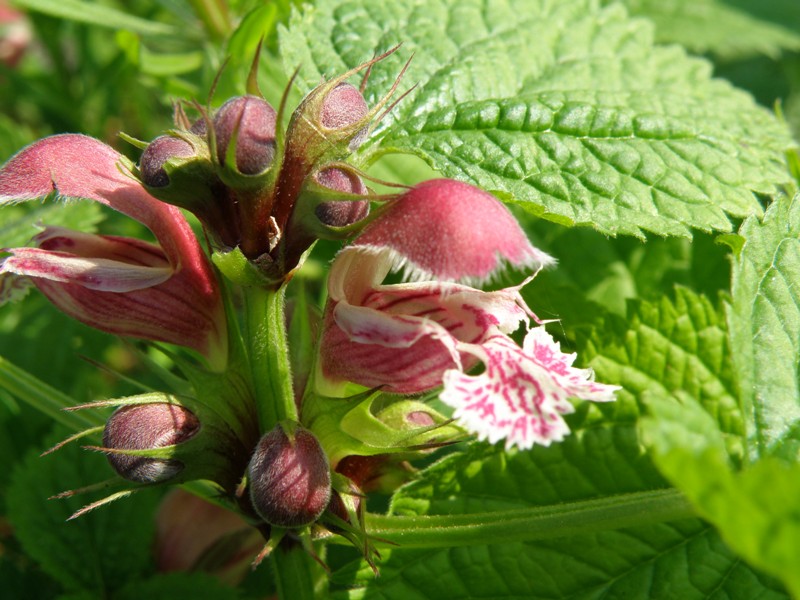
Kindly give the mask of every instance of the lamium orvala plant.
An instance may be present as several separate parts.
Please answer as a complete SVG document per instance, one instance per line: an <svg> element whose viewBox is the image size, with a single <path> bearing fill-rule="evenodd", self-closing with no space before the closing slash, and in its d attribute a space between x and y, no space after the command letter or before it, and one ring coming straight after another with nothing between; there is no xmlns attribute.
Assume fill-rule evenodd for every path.
<svg viewBox="0 0 800 600"><path fill-rule="evenodd" d="M158 511L157 558L168 570L209 571L230 586L264 570L280 598L349 597L584 597L642 597L633 584L600 583L586 568L602 547L619 554L629 536L662 557L671 543L719 547L720 572L736 568L751 592L800 590L790 565L800 526L795 507L756 508L759 483L779 477L789 499L799 487L794 420L771 410L761 391L762 332L799 331L794 311L769 330L752 298L781 292L759 283L769 252L796 239L794 189L784 156L798 164L786 127L749 97L710 78L703 64L673 49L656 49L621 9L577 0L559 4L514 1L492 9L442 0L423 9L452 25L430 22L420 43L418 7L399 0L380 12L380 32L369 27L360 10L338 1L294 13L266 51L258 40L247 83L230 95L221 70L205 101L176 101L171 127L145 141L123 132L114 146L86 134L60 133L29 143L0 167L0 210L93 203L131 218L124 234L44 220L26 243L0 241L0 301L16 300L30 286L72 319L121 339L142 367L140 381L98 361L96 367L133 385L137 392L77 402L7 362L0 362L0 386L68 426L37 461L106 457L105 474L88 469L80 482L52 493L77 522L172 487ZM692 229L719 233L733 255L733 285L720 290L726 309L687 286L646 300L622 292L603 257L622 235L687 238ZM446 580L463 564L461 596L416 571L423 564ZM282 56L286 87L258 76L262 65ZM763 526L735 536L735 511L759 513ZM677 269L651 260L656 273L630 283L660 290L655 280ZM694 570L691 550L673 578L651 575L653 590ZM679 251L699 261L689 244L659 241L663 257ZM779 548L763 549L765 531L781 531ZM399 577L426 591L401 592ZM564 573L574 561L575 582L565 583ZM258 9L240 31L266 17ZM391 167L393 154L417 157ZM474 579L488 563L486 580Z"/></svg>
<svg viewBox="0 0 800 600"><path fill-rule="evenodd" d="M473 437L524 449L561 441L570 430L561 416L575 411L568 398L613 402L618 386L596 383L591 369L576 369L521 296L522 285L556 260L532 245L512 215L496 198L474 186L449 179L433 179L396 193L374 194L364 182L370 177L346 161L392 107L386 106L401 83L402 71L384 97L370 109L358 88L345 81L389 56L397 47L313 89L292 113L286 130L277 130L286 109L286 93L278 111L258 95L237 96L191 123L179 112L175 128L145 145L137 165L96 140L78 134L48 137L20 151L0 170L0 193L4 203L48 199L90 198L138 219L155 233L160 246L136 239L47 227L29 247L7 248L0 270L5 277L28 277L59 309L101 331L179 346L195 352L173 356L189 392L177 388L78 406L71 410L118 406L104 426L101 446L118 477L105 484L119 490L79 510L78 515L144 486L203 481L213 484L217 497L263 533L266 543L256 562L277 548L300 543L307 553L322 562L312 543L320 536L340 535L352 541L378 573L378 554L364 520L363 477L347 476L346 459L398 456L404 459L382 467L408 472L410 459ZM350 240L330 266L328 301L309 370L302 393L294 390L284 297L291 280L316 239ZM516 287L487 292L478 288L510 266L529 278ZM195 214L211 242L209 258L177 206ZM441 402L453 409L449 418L431 404L408 399L437 391ZM521 347L509 335L524 325L528 332ZM401 273L406 283L384 284L390 273ZM95 434L93 427L67 441Z"/></svg>

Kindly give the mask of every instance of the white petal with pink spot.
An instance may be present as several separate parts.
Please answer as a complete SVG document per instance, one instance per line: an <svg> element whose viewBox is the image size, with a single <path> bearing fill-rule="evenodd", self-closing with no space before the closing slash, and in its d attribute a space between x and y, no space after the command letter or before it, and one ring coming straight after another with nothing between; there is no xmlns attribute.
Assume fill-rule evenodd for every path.
<svg viewBox="0 0 800 600"><path fill-rule="evenodd" d="M481 344L459 344L459 351L471 353L483 362L485 370L477 375L467 375L456 369L447 370L443 377L444 388L440 396L445 403L455 408L454 417L467 429L477 434L478 438L494 443L505 438L507 448L529 449L535 444L548 446L553 442L560 442L570 431L562 416L575 410L567 398L574 397L597 401L612 401L618 387L596 383L591 370L571 367L576 355L561 353L559 344L540 326L528 332L522 349L507 336L497 335Z"/></svg>

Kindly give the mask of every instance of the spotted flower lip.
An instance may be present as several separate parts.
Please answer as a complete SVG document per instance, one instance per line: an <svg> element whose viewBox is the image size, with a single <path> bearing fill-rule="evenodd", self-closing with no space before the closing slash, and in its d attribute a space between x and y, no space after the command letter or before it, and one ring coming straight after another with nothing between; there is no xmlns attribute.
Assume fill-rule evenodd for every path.
<svg viewBox="0 0 800 600"><path fill-rule="evenodd" d="M26 276L63 312L89 325L110 333L172 343L195 349L207 357L212 368L223 368L227 355L226 323L220 290L212 268L189 225L179 210L150 196L140 184L122 170L120 154L96 139L76 134L65 134L44 138L22 150L0 169L0 205L49 196L92 199L135 219L154 232L158 245L132 238L91 234L49 226L32 240L35 247L3 249L10 255L0 261L0 272Z"/></svg>
<svg viewBox="0 0 800 600"><path fill-rule="evenodd" d="M460 283L436 279L489 280L505 262L518 266L552 264L551 257L532 247L513 218L491 195L468 190L466 202L440 191L462 188L465 184L435 184L433 195L400 199L394 207L376 219L354 243L340 252L332 265L328 285L329 296L320 345L318 388L323 393L331 393L347 381L393 393L412 394L429 391L443 385L441 400L454 408L454 416L464 428L493 443L505 439L507 447L529 448L561 441L570 430L561 415L574 411L568 397L610 402L618 387L594 382L592 370L572 367L576 355L564 354L523 299L520 290L530 279L519 286L488 292ZM522 348L508 336L523 323L528 327L533 320L540 325L529 330ZM404 267L412 282L385 284L384 278L397 267ZM491 215L495 226L476 224L470 238L467 224L480 215ZM469 371L480 363L486 368L478 375L469 375Z"/></svg>
<svg viewBox="0 0 800 600"><path fill-rule="evenodd" d="M595 382L592 369L579 369L571 366L577 355L562 353L559 345L541 325L529 330L521 348L507 336L495 336L478 345L459 344L461 350L475 355L486 366L482 374L471 376L457 369L448 370L443 377L444 388L440 396L441 400L455 409L454 416L465 428L477 434L478 438L493 443L505 439L507 448L529 449L536 444L548 446L553 442L561 442L570 430L562 416L574 412L574 406L567 399L572 397L599 402L613 401L619 387Z"/></svg>

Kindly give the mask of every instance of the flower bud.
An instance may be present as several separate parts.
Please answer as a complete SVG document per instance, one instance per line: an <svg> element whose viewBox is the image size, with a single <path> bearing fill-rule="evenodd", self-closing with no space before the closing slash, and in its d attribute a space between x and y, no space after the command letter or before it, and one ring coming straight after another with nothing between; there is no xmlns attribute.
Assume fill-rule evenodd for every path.
<svg viewBox="0 0 800 600"><path fill-rule="evenodd" d="M170 182L169 177L164 168L164 164L171 158L185 158L195 155L194 149L188 142L180 138L165 135L155 138L145 149L142 154L139 167L141 179L148 187L166 187Z"/></svg>
<svg viewBox="0 0 800 600"><path fill-rule="evenodd" d="M343 227L356 222L366 217L369 212L369 200L360 201L332 201L320 203L315 209L315 215L323 224L334 227ZM356 174L337 168L329 168L321 171L315 176L316 182L327 188L347 193L362 195L366 194L367 190L360 178Z"/></svg>
<svg viewBox="0 0 800 600"><path fill-rule="evenodd" d="M369 112L366 102L358 89L349 83L343 82L335 87L325 98L322 105L321 119L324 126L330 129L340 128L356 122L364 117Z"/></svg>
<svg viewBox="0 0 800 600"><path fill-rule="evenodd" d="M199 431L200 423L193 413L178 405L163 403L152 403L124 406L115 411L106 423L103 435L103 444L106 449L141 450L163 448L187 441ZM185 466L179 461L170 459L160 459L142 456L109 453L108 458L110 464L119 475L128 480L141 483L152 483L164 481L177 475Z"/></svg>
<svg viewBox="0 0 800 600"><path fill-rule="evenodd" d="M189 131L194 134L201 137L205 137L207 134L207 123L205 118L199 118L192 123L190 127Z"/></svg>
<svg viewBox="0 0 800 600"><path fill-rule="evenodd" d="M256 512L269 524L280 527L299 527L310 524L317 520L329 504L331 493L331 478L328 459L315 436L309 431L297 425L289 435L279 424L271 431L263 436L256 448L248 469L250 481L250 497Z"/></svg>
<svg viewBox="0 0 800 600"><path fill-rule="evenodd" d="M327 94L322 104L320 118L322 125L328 129L340 129L356 123L365 117L370 110L359 89L348 83L342 82ZM350 150L354 151L363 142L367 132L366 128L358 132L349 145Z"/></svg>
<svg viewBox="0 0 800 600"><path fill-rule="evenodd" d="M253 175L264 172L273 161L275 151L276 111L267 101L255 96L240 96L228 100L219 110L214 119L214 127L218 159L221 164L225 164L229 146L235 134L236 144L236 167L242 174Z"/></svg>

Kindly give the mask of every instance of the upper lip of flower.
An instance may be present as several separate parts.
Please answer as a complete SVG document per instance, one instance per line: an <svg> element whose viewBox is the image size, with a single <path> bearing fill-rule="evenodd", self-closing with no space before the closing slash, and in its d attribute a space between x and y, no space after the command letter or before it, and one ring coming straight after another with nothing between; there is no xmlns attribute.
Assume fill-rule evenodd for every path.
<svg viewBox="0 0 800 600"><path fill-rule="evenodd" d="M20 151L0 171L0 205L53 195L66 198L86 198L102 203L143 223L156 237L158 245L131 238L97 235L50 227L33 239L37 247L6 249L11 255L0 261L0 271L30 276L55 304L76 318L109 332L171 342L193 348L204 354L219 368L225 361L227 340L225 321L220 292L213 270L188 223L178 209L155 199L131 176L123 170L123 157L100 141L83 135L65 134L45 138ZM119 306L119 314L112 314L113 305ZM107 291L120 295L112 297L103 296Z"/></svg>

